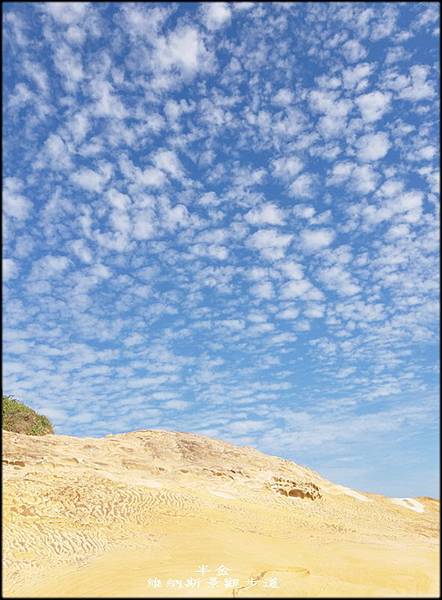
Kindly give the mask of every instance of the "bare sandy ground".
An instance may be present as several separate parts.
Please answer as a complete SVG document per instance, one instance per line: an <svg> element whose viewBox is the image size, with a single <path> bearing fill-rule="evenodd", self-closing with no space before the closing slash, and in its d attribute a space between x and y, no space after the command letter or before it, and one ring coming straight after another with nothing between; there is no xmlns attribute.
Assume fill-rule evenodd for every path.
<svg viewBox="0 0 442 600"><path fill-rule="evenodd" d="M39 437L3 432L3 564L4 597L430 597L439 595L439 502L429 498L393 499L349 489L329 482L313 471L281 459L198 435L160 431L142 431L96 439L53 435Z"/></svg>

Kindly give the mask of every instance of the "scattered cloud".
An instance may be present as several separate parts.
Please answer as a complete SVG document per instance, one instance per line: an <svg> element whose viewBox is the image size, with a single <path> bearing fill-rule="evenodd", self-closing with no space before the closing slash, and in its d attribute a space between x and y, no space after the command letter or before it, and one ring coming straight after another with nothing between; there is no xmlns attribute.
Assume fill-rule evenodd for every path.
<svg viewBox="0 0 442 600"><path fill-rule="evenodd" d="M245 218L247 222L253 225L282 225L284 222L284 216L281 210L276 204L272 203L266 203L262 205L251 210L246 214Z"/></svg>
<svg viewBox="0 0 442 600"><path fill-rule="evenodd" d="M280 233L274 229L261 229L248 238L248 245L260 252L265 259L270 260L276 260L281 258L285 255L285 251L293 238L293 235Z"/></svg>
<svg viewBox="0 0 442 600"><path fill-rule="evenodd" d="M320 250L329 246L333 241L335 237L334 231L330 229L321 228L319 229L308 229L301 231L301 243L304 249L308 252L312 252Z"/></svg>
<svg viewBox="0 0 442 600"><path fill-rule="evenodd" d="M229 5L231 3L223 2L211 2L203 5L203 20L206 26L210 30L215 30L220 28L224 26L229 22L231 17L231 13Z"/></svg>
<svg viewBox="0 0 442 600"><path fill-rule="evenodd" d="M361 161L368 162L376 161L385 157L390 147L389 139L387 134L383 132L379 132L377 133L367 134L361 137L357 142L358 152L358 157Z"/></svg>
<svg viewBox="0 0 442 600"><path fill-rule="evenodd" d="M439 174L438 122L434 111L438 98L438 9L430 3L369 6L359 3L300 3L93 3L7 3L4 12L5 86L3 216L4 390L53 417L59 433L91 435L149 427L195 431L255 446L315 466L344 454L359 455L372 462L373 448L381 448L401 461L403 432L418 461L429 461L429 446L419 442L434 435L438 330Z"/></svg>
<svg viewBox="0 0 442 600"><path fill-rule="evenodd" d="M375 91L360 96L356 99L356 103L358 106L364 121L371 123L381 119L388 109L392 94Z"/></svg>

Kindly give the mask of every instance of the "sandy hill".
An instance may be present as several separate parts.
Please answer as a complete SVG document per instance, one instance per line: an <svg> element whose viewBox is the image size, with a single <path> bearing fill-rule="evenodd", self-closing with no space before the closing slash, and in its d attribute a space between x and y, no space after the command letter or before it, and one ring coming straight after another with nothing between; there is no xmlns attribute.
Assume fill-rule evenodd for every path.
<svg viewBox="0 0 442 600"><path fill-rule="evenodd" d="M397 499L357 492L330 482L314 472L289 461L198 435L154 430L107 436L101 439L57 435L33 436L3 431L3 517L4 593L6 597L258 597L335 596L340 597L433 596L438 594L438 542L439 502L429 498Z"/></svg>

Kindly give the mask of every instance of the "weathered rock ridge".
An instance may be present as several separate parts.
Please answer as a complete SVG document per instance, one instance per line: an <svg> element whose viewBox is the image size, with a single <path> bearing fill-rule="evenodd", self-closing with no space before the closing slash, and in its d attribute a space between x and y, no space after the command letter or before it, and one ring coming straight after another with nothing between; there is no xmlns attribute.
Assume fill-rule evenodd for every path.
<svg viewBox="0 0 442 600"><path fill-rule="evenodd" d="M240 447L199 435L155 430L107 436L100 439L54 435L33 437L3 431L3 457L4 591L6 596L71 597L222 596L230 597L357 596L430 596L438 593L438 502L429 498L395 499L359 492L331 483L312 470L247 447Z"/></svg>

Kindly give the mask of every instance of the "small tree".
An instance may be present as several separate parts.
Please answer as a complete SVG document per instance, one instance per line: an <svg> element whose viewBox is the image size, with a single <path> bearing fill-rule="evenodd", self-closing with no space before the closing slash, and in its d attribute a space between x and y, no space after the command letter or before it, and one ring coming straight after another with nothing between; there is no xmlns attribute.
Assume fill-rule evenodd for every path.
<svg viewBox="0 0 442 600"><path fill-rule="evenodd" d="M46 416L40 415L10 395L2 395L2 427L4 430L31 435L44 435L54 433L53 427L50 421Z"/></svg>

